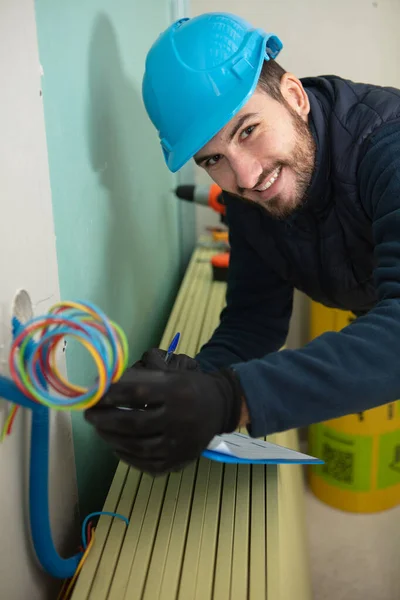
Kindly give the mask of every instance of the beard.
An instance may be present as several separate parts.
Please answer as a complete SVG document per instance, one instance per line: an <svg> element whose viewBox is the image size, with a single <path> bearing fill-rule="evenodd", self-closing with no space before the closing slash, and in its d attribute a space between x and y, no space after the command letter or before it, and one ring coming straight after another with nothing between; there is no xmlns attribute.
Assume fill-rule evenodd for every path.
<svg viewBox="0 0 400 600"><path fill-rule="evenodd" d="M315 160L316 146L315 141L308 124L287 104L287 109L293 124L295 132L295 143L294 148L290 157L283 160L277 161L275 167L263 173L259 179L260 184L264 180L270 172L281 166L283 170L286 166L295 175L295 188L291 197L284 199L281 193L276 195L263 202L256 202L245 197L245 190L241 193L237 194L237 197L253 205L255 204L265 211L274 218L279 219L284 219L288 217L304 204L307 198L307 193L311 182L315 167Z"/></svg>

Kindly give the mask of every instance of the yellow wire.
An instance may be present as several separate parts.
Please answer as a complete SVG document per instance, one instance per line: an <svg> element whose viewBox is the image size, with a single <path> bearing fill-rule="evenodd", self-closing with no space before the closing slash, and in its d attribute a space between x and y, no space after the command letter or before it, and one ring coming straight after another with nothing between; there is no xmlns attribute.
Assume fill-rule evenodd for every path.
<svg viewBox="0 0 400 600"><path fill-rule="evenodd" d="M3 442L7 434L7 431L14 414L16 411L18 407L14 405L10 411L4 424L3 429L1 435L0 442Z"/></svg>
<svg viewBox="0 0 400 600"><path fill-rule="evenodd" d="M63 596L59 595L58 600L67 600L81 570L93 545L94 541L94 529L93 529L90 541L83 555L73 576ZM64 591L62 587L60 594Z"/></svg>

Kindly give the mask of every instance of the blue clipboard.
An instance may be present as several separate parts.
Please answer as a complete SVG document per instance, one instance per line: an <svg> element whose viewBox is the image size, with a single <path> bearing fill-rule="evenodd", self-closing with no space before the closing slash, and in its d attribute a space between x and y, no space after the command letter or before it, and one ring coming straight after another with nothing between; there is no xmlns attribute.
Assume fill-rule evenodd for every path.
<svg viewBox="0 0 400 600"><path fill-rule="evenodd" d="M242 464L324 464L324 461L318 458L310 456L282 446L254 438L247 435L235 432L231 434L225 434L214 438L207 449L203 451L202 456L211 460L225 463Z"/></svg>

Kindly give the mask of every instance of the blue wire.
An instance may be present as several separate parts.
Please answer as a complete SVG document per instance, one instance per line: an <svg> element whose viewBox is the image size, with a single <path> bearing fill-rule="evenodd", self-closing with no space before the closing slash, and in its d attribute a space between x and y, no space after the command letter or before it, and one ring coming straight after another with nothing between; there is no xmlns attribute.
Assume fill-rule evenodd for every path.
<svg viewBox="0 0 400 600"><path fill-rule="evenodd" d="M118 513L111 512L105 511L100 511L98 512L94 512L88 515L83 522L82 527L82 544L84 549L86 549L87 545L86 528L87 522L92 518L96 516L106 515L121 519L125 522L128 527L129 523L129 519L122 515Z"/></svg>

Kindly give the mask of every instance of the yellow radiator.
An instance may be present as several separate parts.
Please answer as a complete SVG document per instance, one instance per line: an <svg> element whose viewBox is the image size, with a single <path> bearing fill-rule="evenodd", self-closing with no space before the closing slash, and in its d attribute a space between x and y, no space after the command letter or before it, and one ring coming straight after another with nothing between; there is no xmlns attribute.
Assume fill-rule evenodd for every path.
<svg viewBox="0 0 400 600"><path fill-rule="evenodd" d="M130 519L129 528L120 520L102 516L96 528L95 542L76 584L71 600L312 600L305 526L303 476L299 465L225 465L202 458L180 472L154 478L119 463L103 510L121 513ZM212 272L209 260L214 252L199 247L194 252L164 333L160 346L165 349L177 329L182 333L179 351L193 356L210 336L217 325L225 301L226 283L212 281ZM297 432L291 431L267 439L298 450Z"/></svg>

